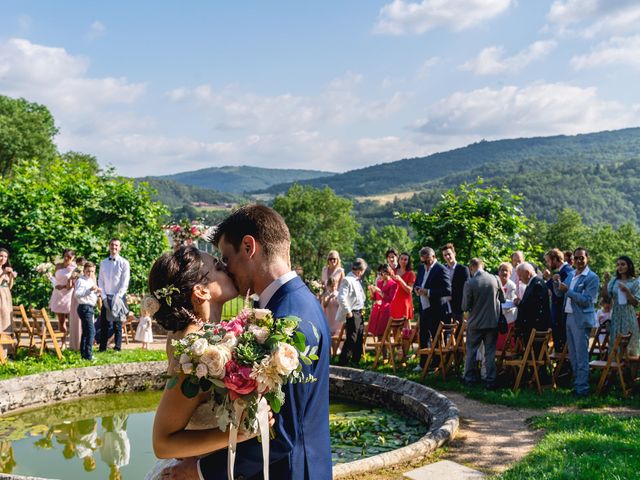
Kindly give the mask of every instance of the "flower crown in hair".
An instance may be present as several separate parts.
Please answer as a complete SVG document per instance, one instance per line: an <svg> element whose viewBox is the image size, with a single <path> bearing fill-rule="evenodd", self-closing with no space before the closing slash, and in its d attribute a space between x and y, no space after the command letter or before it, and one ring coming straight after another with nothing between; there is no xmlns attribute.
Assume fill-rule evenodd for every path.
<svg viewBox="0 0 640 480"><path fill-rule="evenodd" d="M141 308L145 310L152 317L158 312L161 306L159 301L164 300L167 305L171 306L173 293L178 293L181 291L172 284L157 290L150 295L144 297L141 303Z"/></svg>

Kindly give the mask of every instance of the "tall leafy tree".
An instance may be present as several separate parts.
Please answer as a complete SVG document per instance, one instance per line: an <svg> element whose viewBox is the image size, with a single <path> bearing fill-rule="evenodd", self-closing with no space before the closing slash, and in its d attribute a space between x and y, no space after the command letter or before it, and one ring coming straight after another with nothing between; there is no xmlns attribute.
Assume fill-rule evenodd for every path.
<svg viewBox="0 0 640 480"><path fill-rule="evenodd" d="M15 99L0 95L0 176L6 176L10 174L13 167L20 161L36 159L44 166L55 157L57 151L53 139L58 131L55 125L53 116L45 106L22 99Z"/></svg>
<svg viewBox="0 0 640 480"><path fill-rule="evenodd" d="M481 178L474 183L464 183L457 189L451 189L444 193L440 201L435 205L430 213L419 211L400 214L401 218L407 219L416 235L416 246L430 246L435 249L451 241L455 245L458 258L461 262L467 262L474 257L481 257L490 267L495 267L501 261L507 258L513 250L524 250L533 255L539 254L541 248L529 244L526 236L528 232L527 219L522 212L520 197L512 194L507 188L485 187Z"/></svg>
<svg viewBox="0 0 640 480"><path fill-rule="evenodd" d="M330 188L319 189L309 186L303 186L296 184L289 188L286 194L275 197L272 207L283 216L291 232L291 251L292 263L303 266L306 278L319 278L321 270L326 261L327 253L333 249L338 250L343 258L353 257L354 251L354 242L358 236L358 223L354 218L352 210L353 206L350 200L337 196Z"/></svg>
<svg viewBox="0 0 640 480"><path fill-rule="evenodd" d="M9 247L12 262L19 273L14 289L15 301L40 307L46 305L51 287L47 280L34 273L34 267L40 263L60 258L63 248L72 248L92 261L98 262L106 256L109 239L113 236L121 238L123 245L122 254L131 262L131 291L144 292L149 269L157 256L168 246L162 227L161 217L166 213L165 207L151 200L152 192L146 184L116 176L112 172L96 173L95 165L90 158L75 154L72 158L53 158L44 175L37 161L25 161L13 166L13 176L0 179L0 246Z"/></svg>
<svg viewBox="0 0 640 480"><path fill-rule="evenodd" d="M413 243L407 231L404 227L393 225L386 225L379 230L372 226L361 238L356 241L356 248L358 255L362 257L375 268L376 264L386 262L385 253L389 248L395 248L400 252L411 252L413 247Z"/></svg>

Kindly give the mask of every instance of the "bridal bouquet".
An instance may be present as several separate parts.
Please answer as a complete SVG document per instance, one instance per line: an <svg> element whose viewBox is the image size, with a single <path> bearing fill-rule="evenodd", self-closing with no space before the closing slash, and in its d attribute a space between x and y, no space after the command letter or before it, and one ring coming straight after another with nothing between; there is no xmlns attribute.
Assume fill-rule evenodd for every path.
<svg viewBox="0 0 640 480"><path fill-rule="evenodd" d="M174 354L178 360L180 370L188 377L181 385L183 395L192 398L202 391L212 390L216 414L220 430L225 431L230 424L249 433L256 433L258 429L257 420L258 406L262 397L268 402L273 412L278 413L286 399L282 387L289 382L312 382L316 380L313 376L303 374L302 364L310 365L313 360L317 360L317 347L308 347L305 335L296 329L300 319L292 316L275 319L270 310L244 308L234 319L216 324L207 324L202 331L189 334L182 339L173 341ZM168 388L174 387L177 382L177 376L169 379ZM238 410L246 413L241 425L237 414Z"/></svg>
<svg viewBox="0 0 640 480"><path fill-rule="evenodd" d="M173 341L174 354L178 360L180 370L188 377L181 385L182 394L190 398L196 396L199 392L212 390L213 408L218 421L218 426L223 432L229 428L228 478L234 478L233 474L238 430L252 434L257 433L262 444L264 468L263 475L268 480L269 439L268 412L267 402L274 413L278 413L285 400L283 386L289 382L312 382L316 380L312 375L304 375L302 364L310 365L317 357L317 346L311 347L307 345L305 335L296 329L300 319L294 316L275 319L269 309L252 309L245 307L236 317L229 321L205 325L202 331L186 335L183 339ZM178 376L169 379L168 388L174 388L178 381ZM314 329L314 334L319 338L318 332Z"/></svg>

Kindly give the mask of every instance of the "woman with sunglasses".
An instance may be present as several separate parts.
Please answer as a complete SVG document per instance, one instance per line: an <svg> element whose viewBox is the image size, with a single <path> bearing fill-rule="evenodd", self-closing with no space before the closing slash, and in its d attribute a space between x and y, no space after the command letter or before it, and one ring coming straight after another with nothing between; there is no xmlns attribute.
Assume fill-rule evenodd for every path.
<svg viewBox="0 0 640 480"><path fill-rule="evenodd" d="M321 275L321 279L325 294L328 290L328 279L331 277L335 278L338 288L345 275L344 270L341 265L341 260L339 254L336 250L331 250L328 255L327 260L327 265L323 267Z"/></svg>

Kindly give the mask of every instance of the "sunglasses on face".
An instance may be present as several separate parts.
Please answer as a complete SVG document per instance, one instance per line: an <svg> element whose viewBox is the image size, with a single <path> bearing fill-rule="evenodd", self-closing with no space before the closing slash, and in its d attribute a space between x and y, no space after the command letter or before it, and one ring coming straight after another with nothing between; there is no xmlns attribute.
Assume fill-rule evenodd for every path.
<svg viewBox="0 0 640 480"><path fill-rule="evenodd" d="M574 260L577 261L584 261L586 258L586 256L574 256Z"/></svg>
<svg viewBox="0 0 640 480"><path fill-rule="evenodd" d="M332 257L327 259L330 261L336 261L339 259Z"/></svg>

